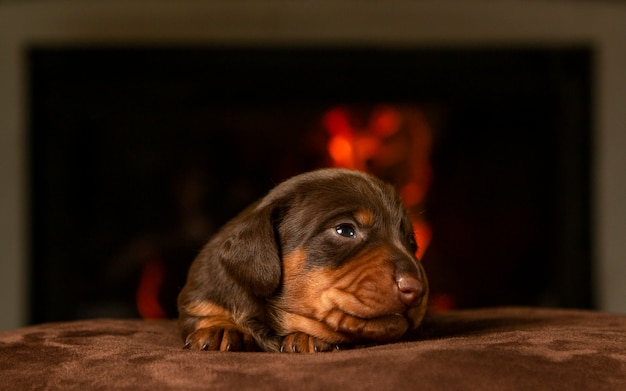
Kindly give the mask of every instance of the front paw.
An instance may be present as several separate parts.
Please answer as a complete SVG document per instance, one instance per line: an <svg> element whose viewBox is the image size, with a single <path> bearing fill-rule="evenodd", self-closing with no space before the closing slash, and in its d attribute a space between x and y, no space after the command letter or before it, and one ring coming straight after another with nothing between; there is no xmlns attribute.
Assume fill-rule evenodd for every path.
<svg viewBox="0 0 626 391"><path fill-rule="evenodd" d="M185 342L184 348L209 351L257 351L258 348L252 336L237 329L232 328L214 327L200 328L196 330L188 336Z"/></svg>
<svg viewBox="0 0 626 391"><path fill-rule="evenodd" d="M321 352L336 351L340 350L339 345L328 343L322 340L304 333L296 332L287 335L283 340L280 350L281 352L292 353L304 353Z"/></svg>

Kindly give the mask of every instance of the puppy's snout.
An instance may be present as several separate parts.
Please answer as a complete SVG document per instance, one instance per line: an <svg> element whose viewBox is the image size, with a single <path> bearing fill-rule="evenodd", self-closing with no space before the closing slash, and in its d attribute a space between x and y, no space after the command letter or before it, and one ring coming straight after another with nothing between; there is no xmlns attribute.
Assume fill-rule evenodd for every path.
<svg viewBox="0 0 626 391"><path fill-rule="evenodd" d="M397 278L396 282L397 282L399 298L405 305L409 306L413 306L418 305L424 294L424 288L423 283L416 278L411 276L406 275L402 275Z"/></svg>

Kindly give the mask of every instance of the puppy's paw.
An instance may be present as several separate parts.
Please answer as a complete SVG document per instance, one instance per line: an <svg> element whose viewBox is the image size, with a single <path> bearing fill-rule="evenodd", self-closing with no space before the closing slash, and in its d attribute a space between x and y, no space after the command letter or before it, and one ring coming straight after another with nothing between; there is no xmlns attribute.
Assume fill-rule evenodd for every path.
<svg viewBox="0 0 626 391"><path fill-rule="evenodd" d="M280 350L281 352L290 353L304 353L323 352L336 351L340 350L340 346L335 344L331 344L317 338L301 332L295 332L284 337Z"/></svg>
<svg viewBox="0 0 626 391"><path fill-rule="evenodd" d="M257 351L258 348L252 336L237 329L224 327L209 327L207 328L200 328L196 330L188 336L185 342L184 349L190 349L212 351Z"/></svg>

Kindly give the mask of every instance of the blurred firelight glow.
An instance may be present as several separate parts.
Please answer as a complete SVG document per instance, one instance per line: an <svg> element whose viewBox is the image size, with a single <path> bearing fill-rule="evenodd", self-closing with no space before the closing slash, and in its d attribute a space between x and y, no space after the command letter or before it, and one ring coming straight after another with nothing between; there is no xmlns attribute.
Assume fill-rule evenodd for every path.
<svg viewBox="0 0 626 391"><path fill-rule="evenodd" d="M158 255L154 254L151 258L146 260L141 272L139 284L136 293L136 305L140 316L144 319L159 319L166 318L166 314L159 301L159 291L164 279L164 266Z"/></svg>
<svg viewBox="0 0 626 391"><path fill-rule="evenodd" d="M389 105L382 105L371 110L366 117L347 107L335 107L325 113L322 122L329 136L327 150L334 167L341 167L376 173L393 171L393 178L381 178L395 183L406 207L411 213L415 235L419 247L416 254L418 259L422 258L431 240L432 234L431 228L416 210L421 208L426 196L432 177L432 170L430 164L430 155L432 144L432 131L420 110L413 107L396 107Z"/></svg>

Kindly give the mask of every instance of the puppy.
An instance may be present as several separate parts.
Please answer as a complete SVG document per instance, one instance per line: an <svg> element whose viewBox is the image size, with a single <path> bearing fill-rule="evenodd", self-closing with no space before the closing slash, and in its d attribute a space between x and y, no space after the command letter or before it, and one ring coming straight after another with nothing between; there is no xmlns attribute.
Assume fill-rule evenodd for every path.
<svg viewBox="0 0 626 391"><path fill-rule="evenodd" d="M296 176L278 185L263 198L226 224L205 246L191 265L187 281L178 298L179 326L186 348L221 351L252 351L315 352L336 350L341 346L395 341L419 326L426 312L428 285L425 273L415 254L417 247L409 217L393 187L365 173L343 169L323 169Z"/></svg>

